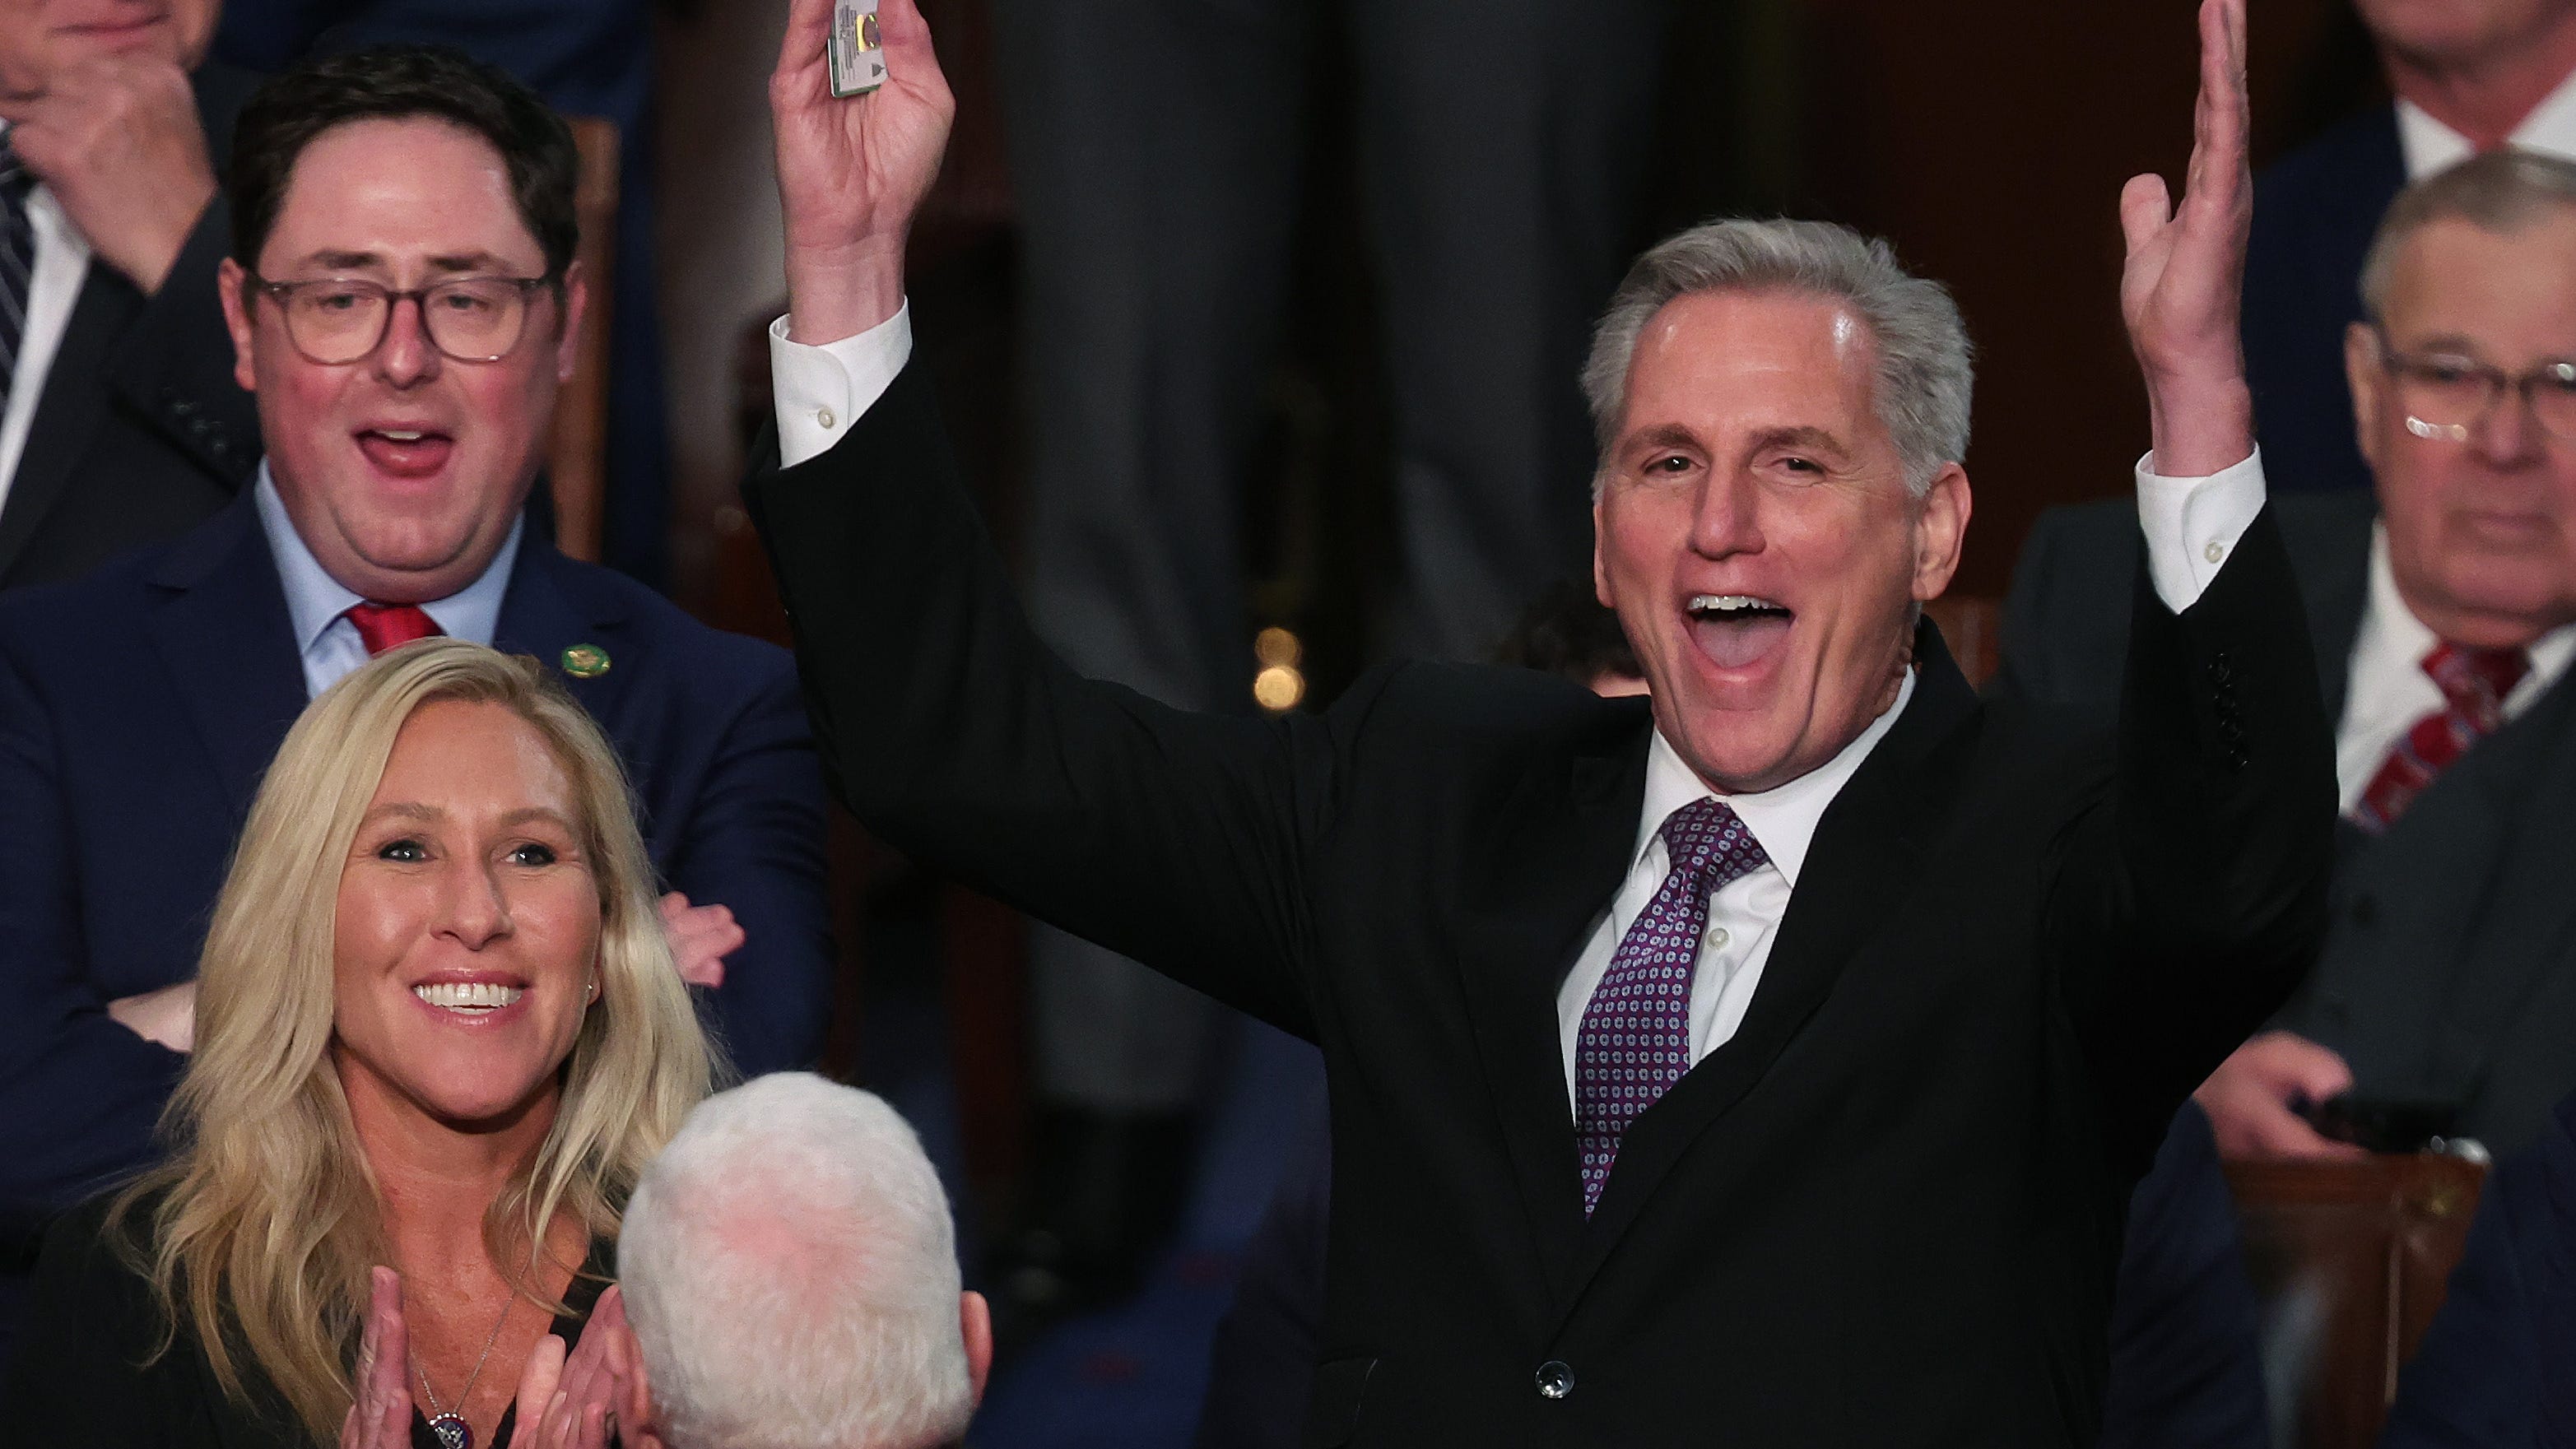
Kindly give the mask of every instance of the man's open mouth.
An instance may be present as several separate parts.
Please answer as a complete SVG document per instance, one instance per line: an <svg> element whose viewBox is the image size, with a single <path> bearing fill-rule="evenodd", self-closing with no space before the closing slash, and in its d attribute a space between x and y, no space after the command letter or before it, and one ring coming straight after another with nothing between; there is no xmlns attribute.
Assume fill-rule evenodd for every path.
<svg viewBox="0 0 2576 1449"><path fill-rule="evenodd" d="M1787 638L1794 612L1785 605L1759 596L1739 594L1702 594L1691 596L1686 606L1696 644L1707 657L1721 668L1743 668L1758 661Z"/></svg>
<svg viewBox="0 0 2576 1449"><path fill-rule="evenodd" d="M421 477L434 473L445 464L454 445L454 439L445 433L427 429L383 429L366 429L357 434L358 444L371 463L384 472L400 477Z"/></svg>

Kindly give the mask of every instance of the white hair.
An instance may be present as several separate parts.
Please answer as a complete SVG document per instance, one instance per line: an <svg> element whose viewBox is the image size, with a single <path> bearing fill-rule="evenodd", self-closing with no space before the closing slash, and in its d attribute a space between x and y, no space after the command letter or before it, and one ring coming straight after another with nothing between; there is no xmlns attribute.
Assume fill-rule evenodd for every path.
<svg viewBox="0 0 2576 1449"><path fill-rule="evenodd" d="M1868 325L1878 350L1875 408L1898 450L1909 489L1920 496L1945 466L1962 461L1969 442L1973 351L1958 306L1941 283L1906 273L1887 244L1838 224L1817 221L1729 219L1703 224L1670 237L1641 256L1620 285L1595 331L1583 378L1606 473L1625 410L1628 377L1637 342L1651 319L1678 297L1715 292L1784 292L1810 294L1847 304Z"/></svg>
<svg viewBox="0 0 2576 1449"><path fill-rule="evenodd" d="M960 1321L960 1274L946 1196L912 1129L881 1098L804 1073L778 1073L711 1097L696 1108L638 1184L627 1207L619 1244L619 1278L671 1449L917 1449L958 1439L974 1411L974 1395Z"/></svg>

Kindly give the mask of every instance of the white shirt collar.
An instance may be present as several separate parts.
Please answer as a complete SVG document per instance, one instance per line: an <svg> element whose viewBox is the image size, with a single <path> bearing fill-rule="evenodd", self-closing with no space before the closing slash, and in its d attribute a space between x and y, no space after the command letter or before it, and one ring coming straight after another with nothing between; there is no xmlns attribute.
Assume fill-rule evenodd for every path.
<svg viewBox="0 0 2576 1449"><path fill-rule="evenodd" d="M310 550L294 526L277 491L266 460L262 461L255 486L255 503L263 531L283 586L299 655L308 654L349 607L365 600L332 577ZM480 576L457 593L421 606L446 635L489 646L496 639L499 614L525 526L524 515L514 523L500 550Z"/></svg>
<svg viewBox="0 0 2576 1449"><path fill-rule="evenodd" d="M2399 726L2409 725L2439 703L2439 691L2422 669L2422 659L2442 641L2407 606L2395 583L2384 522L2373 524L2368 601L2350 659L2348 719L2357 726L2384 712ZM2564 625L2529 645L2530 670L2503 703L2507 717L2517 715L2557 680L2576 656L2576 625Z"/></svg>
<svg viewBox="0 0 2576 1449"><path fill-rule="evenodd" d="M2402 152L2409 181L2419 180L2467 159L2475 149L2469 140L2410 101L2401 99L2396 106ZM2576 161L2576 71L2572 73L2530 111L2508 138L2513 146Z"/></svg>
<svg viewBox="0 0 2576 1449"><path fill-rule="evenodd" d="M1915 671L1907 669L1896 701L1830 761L1807 774L1765 792L1721 796L1710 790L1657 728L1651 745L1641 822L1631 861L1632 872L1656 841L1662 825L1672 812L1702 798L1719 798L1731 806L1793 889L1821 817L1854 773L1903 712L1915 689Z"/></svg>

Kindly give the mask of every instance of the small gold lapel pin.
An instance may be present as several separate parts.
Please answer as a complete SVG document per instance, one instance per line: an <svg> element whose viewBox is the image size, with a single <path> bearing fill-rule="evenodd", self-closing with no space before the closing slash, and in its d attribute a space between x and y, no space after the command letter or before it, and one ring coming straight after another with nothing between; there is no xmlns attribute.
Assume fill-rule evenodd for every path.
<svg viewBox="0 0 2576 1449"><path fill-rule="evenodd" d="M584 643L566 647L561 656L561 666L566 673L577 679L592 679L606 674L611 669L611 660L607 652L597 645Z"/></svg>

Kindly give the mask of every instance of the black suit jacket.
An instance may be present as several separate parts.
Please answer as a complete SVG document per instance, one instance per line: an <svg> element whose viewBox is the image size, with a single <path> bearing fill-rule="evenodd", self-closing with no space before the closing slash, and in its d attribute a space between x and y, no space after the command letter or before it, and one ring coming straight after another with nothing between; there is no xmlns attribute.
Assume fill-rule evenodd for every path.
<svg viewBox="0 0 2576 1449"><path fill-rule="evenodd" d="M2380 103L2276 162L2259 177L2247 263L2242 330L2260 437L2269 457L2295 465L2279 469L2275 487L2316 491L2368 490L2371 478L2359 453L2343 358L2345 328L2363 315L2358 284L2364 256L2386 209L2406 181L2394 106Z"/></svg>
<svg viewBox="0 0 2576 1449"><path fill-rule="evenodd" d="M886 839L1011 902L1321 1044L1334 1133L1329 1282L1308 1444L1406 1444L2079 1445L2096 1434L2122 1207L2179 1102L2295 981L2318 923L2329 860L2332 773L2305 640L2276 535L2261 521L2192 611L2138 610L2131 709L2117 744L2034 711L1982 707L1926 625L1913 701L1824 815L1742 1029L1636 1120L1593 1217L1585 1219L1554 997L1582 939L1621 881L1638 826L1651 724L1645 707L1522 670L1411 664L1368 676L1325 714L1266 722L1191 715L1074 675L1037 644L960 489L916 364L828 455L750 486L798 639L809 704L842 790Z"/></svg>
<svg viewBox="0 0 2576 1449"><path fill-rule="evenodd" d="M216 269L231 249L229 210L220 197L207 208L159 292L147 297L104 260L93 259L45 384L24 451L0 507L0 588L77 577L119 552L175 537L219 511L254 474L261 451L256 407L232 379L234 353L218 299ZM217 173L227 164L233 120L258 77L211 61L192 78Z"/></svg>
<svg viewBox="0 0 2576 1449"><path fill-rule="evenodd" d="M2457 1129L2501 1151L2516 1151L2547 1130L2555 1102L2576 1087L2576 846L2576 676L2570 673L2519 718L2467 752L2380 838L2340 826L2330 929L2316 970L2276 1022L2344 1054L2364 1095L2445 1101L2459 1110ZM2123 502L2051 511L2032 530L2007 608L1999 693L2109 715L2121 686L2116 654L2127 627L2128 599L2107 577L2132 566L2139 550L2133 507ZM2320 688L2334 719L2343 711L2351 649L2366 606L2374 501L2367 493L2279 500L2274 507L2317 645Z"/></svg>

